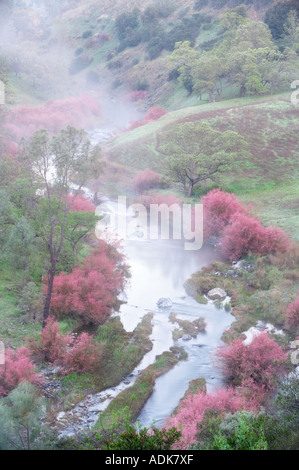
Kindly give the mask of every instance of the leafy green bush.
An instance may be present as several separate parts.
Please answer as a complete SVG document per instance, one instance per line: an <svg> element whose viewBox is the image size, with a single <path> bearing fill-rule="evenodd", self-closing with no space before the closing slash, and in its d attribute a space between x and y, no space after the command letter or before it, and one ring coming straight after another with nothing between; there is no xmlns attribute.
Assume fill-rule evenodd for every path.
<svg viewBox="0 0 299 470"><path fill-rule="evenodd" d="M116 439L108 440L102 450L170 450L173 444L180 439L181 433L178 429L174 427L168 430L155 428L150 429L145 427L137 429L132 424L127 424L125 429Z"/></svg>

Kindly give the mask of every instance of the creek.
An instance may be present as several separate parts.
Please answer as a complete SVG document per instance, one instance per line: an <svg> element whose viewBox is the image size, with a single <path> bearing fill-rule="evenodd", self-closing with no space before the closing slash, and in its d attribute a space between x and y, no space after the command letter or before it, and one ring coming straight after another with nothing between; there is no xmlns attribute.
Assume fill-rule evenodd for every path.
<svg viewBox="0 0 299 470"><path fill-rule="evenodd" d="M176 407L188 388L190 381L199 378L204 378L208 392L222 385L223 381L220 371L214 361L215 349L222 343L221 338L223 333L234 322L234 317L224 309L216 308L212 301L202 305L186 294L184 283L190 276L219 257L213 246L207 245L196 251L185 251L184 240L153 240L146 236L140 236L140 231L123 241L123 248L130 268L131 276L129 284L121 299L123 303L118 314L125 330L132 332L145 314L153 313L153 329L150 338L153 344L152 350L146 353L139 365L118 386L88 396L69 411L59 413L55 424L61 436L68 436L82 432L95 424L100 413L105 410L113 398L124 389L131 386L143 370L155 361L155 357L174 346L182 346L188 354L188 359L181 361L169 371L157 379L152 394L142 408L138 421L145 426L155 425L161 428ZM169 316L173 311L179 319L192 321L200 317L205 318L206 328L194 338L174 340L171 332L179 326L170 322ZM108 201L110 208L114 213L125 212L127 219L132 220L133 215L117 203ZM172 306L167 308L158 308L157 301L163 297L171 300ZM90 192L86 188L86 192L90 197Z"/></svg>

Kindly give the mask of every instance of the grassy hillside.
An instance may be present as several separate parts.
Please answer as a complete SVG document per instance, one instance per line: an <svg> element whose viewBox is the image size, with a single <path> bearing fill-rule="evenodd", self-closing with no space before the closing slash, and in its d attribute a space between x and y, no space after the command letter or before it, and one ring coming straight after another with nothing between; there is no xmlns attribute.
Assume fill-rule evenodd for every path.
<svg viewBox="0 0 299 470"><path fill-rule="evenodd" d="M220 181L221 189L236 193L242 201L254 203L254 210L262 219L266 225L275 224L286 230L293 238L298 239L299 235L299 218L298 214L299 200L298 178L299 174L299 154L297 142L297 125L299 114L299 107L291 104L288 94L260 99L239 99L181 109L162 116L159 120L123 134L113 139L104 149L109 161L120 166L116 175L121 171L121 165L126 168L127 179L123 178L122 183L129 185L131 178L137 171L147 168L163 173L163 157L157 149L160 134L170 127L183 122L204 120L208 122L214 127L222 131L230 129L237 132L245 138L249 145L250 158L232 174L226 174ZM194 195L197 200L205 192L212 187L212 182L206 186L198 187Z"/></svg>

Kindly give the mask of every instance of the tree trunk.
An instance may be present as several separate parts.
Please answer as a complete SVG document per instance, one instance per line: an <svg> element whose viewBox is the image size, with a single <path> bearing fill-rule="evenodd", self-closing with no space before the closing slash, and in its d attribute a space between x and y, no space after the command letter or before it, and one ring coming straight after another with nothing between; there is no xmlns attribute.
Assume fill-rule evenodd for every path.
<svg viewBox="0 0 299 470"><path fill-rule="evenodd" d="M187 197L191 197L192 193L193 186L193 182L190 181L188 186L187 188L186 195Z"/></svg>
<svg viewBox="0 0 299 470"><path fill-rule="evenodd" d="M46 323L49 316L52 293L53 289L54 279L56 271L56 262L54 267L53 264L49 272L48 279L48 287L44 306L43 315L43 329L46 325Z"/></svg>

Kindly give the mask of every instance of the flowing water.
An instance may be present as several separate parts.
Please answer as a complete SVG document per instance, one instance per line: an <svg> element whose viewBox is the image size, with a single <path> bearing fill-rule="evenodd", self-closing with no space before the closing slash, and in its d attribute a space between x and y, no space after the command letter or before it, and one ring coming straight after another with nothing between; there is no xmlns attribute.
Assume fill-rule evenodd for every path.
<svg viewBox="0 0 299 470"><path fill-rule="evenodd" d="M215 348L220 344L223 332L230 327L235 318L228 311L216 308L212 302L205 305L198 303L185 293L184 282L194 273L218 258L214 246L204 246L198 251L185 251L184 240L151 240L149 236L141 237L137 234L123 241L123 247L131 273L130 282L122 298L127 303L123 303L118 314L126 331L133 331L144 315L150 312L153 313L153 330L151 336L153 347L144 357L136 369L117 386L87 397L70 411L60 413L57 418L57 427L61 435L71 435L92 427L97 420L100 412L104 411L112 399L123 390L132 385L142 370L155 361L155 357L175 345L183 347L188 354L187 360L181 361L172 369L157 379L153 393L145 404L138 418L142 425L149 426L154 422L158 427L162 426L178 404L188 387L190 381L199 378L205 378L208 391L222 385L222 377L214 361ZM206 329L193 339L173 341L172 331L179 326L168 321L170 312L176 313L178 318L191 321L202 316L206 322ZM132 215L126 207L109 201L110 208L114 213L125 212L127 220L132 221ZM158 308L157 301L161 298L171 299L172 304L171 308Z"/></svg>

